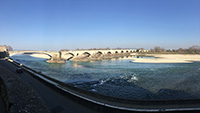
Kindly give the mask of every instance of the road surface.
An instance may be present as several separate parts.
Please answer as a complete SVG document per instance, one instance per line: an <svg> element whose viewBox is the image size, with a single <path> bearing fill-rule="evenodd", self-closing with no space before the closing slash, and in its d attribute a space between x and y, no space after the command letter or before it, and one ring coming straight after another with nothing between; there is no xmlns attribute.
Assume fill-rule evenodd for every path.
<svg viewBox="0 0 200 113"><path fill-rule="evenodd" d="M0 65L16 75L29 84L41 97L44 101L47 106L51 111L53 113L100 113L96 111L95 111L84 106L71 100L71 99L63 95L42 83L38 80L31 76L29 73L25 72L22 74L20 74L16 73L16 71L17 67L9 62L5 60L0 60Z"/></svg>
<svg viewBox="0 0 200 113"><path fill-rule="evenodd" d="M4 104L1 94L1 90L0 92L0 113L6 113L6 109L5 102Z"/></svg>

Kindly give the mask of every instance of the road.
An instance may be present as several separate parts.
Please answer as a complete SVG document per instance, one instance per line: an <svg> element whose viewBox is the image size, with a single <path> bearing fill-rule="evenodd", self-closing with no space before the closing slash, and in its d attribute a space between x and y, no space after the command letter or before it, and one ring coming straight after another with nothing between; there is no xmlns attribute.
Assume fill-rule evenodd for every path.
<svg viewBox="0 0 200 113"><path fill-rule="evenodd" d="M38 80L31 76L29 73L25 72L23 74L19 74L15 72L17 68L17 67L9 62L4 60L0 60L0 64L3 68L4 67L14 74L19 77L30 85L41 97L44 101L47 106L51 111L53 113L100 113L96 111L95 111L84 106L80 104L75 102L69 98L63 95L44 84L42 83Z"/></svg>
<svg viewBox="0 0 200 113"><path fill-rule="evenodd" d="M1 90L0 92L0 113L6 113L6 109L5 104L3 101L1 94Z"/></svg>

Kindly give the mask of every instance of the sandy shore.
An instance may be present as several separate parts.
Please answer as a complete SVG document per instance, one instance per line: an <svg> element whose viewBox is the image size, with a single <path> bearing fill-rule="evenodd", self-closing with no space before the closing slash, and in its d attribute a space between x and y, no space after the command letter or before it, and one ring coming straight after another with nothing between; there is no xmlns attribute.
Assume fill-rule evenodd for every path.
<svg viewBox="0 0 200 113"><path fill-rule="evenodd" d="M131 62L146 63L191 63L195 61L200 61L200 55L196 55L182 54L147 54L144 56L153 56L157 58L133 58L135 59Z"/></svg>

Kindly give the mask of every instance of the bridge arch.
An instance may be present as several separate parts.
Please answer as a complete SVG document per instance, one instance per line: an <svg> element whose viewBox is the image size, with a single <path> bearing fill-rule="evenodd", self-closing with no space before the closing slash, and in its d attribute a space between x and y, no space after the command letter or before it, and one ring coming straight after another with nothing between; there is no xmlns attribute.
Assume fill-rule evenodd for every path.
<svg viewBox="0 0 200 113"><path fill-rule="evenodd" d="M97 58L103 55L104 54L100 51L99 51L95 53L94 56L95 57Z"/></svg>
<svg viewBox="0 0 200 113"><path fill-rule="evenodd" d="M100 51L99 50L96 54L102 55L103 53Z"/></svg>
<svg viewBox="0 0 200 113"><path fill-rule="evenodd" d="M51 54L44 52L19 52L11 55L20 54L26 54L30 55L39 54L43 54L48 56L49 58L46 59L51 59L53 56ZM47 57L41 56L33 56L36 57L41 58L45 58Z"/></svg>
<svg viewBox="0 0 200 113"><path fill-rule="evenodd" d="M86 57L90 57L88 56L92 55L88 52L84 52L82 55Z"/></svg>
<svg viewBox="0 0 200 113"><path fill-rule="evenodd" d="M111 55L112 54L109 50L107 53L107 55Z"/></svg>
<svg viewBox="0 0 200 113"><path fill-rule="evenodd" d="M74 54L69 52L70 53L64 53L66 54L62 55L62 59L63 58L67 60L69 60L74 57Z"/></svg>
<svg viewBox="0 0 200 113"><path fill-rule="evenodd" d="M119 53L117 52L119 51L115 51L115 54Z"/></svg>
<svg viewBox="0 0 200 113"><path fill-rule="evenodd" d="M124 53L124 51L121 51L121 53Z"/></svg>

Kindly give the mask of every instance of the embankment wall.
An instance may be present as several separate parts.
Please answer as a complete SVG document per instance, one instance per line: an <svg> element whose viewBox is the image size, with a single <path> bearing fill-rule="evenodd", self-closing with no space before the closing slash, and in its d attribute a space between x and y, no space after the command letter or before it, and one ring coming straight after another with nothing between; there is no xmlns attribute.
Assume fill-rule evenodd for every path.
<svg viewBox="0 0 200 113"><path fill-rule="evenodd" d="M6 69L4 67L0 66L0 71L1 69L0 76L0 84L1 88L0 88L2 95L4 101L6 105L6 112L9 113L25 113L23 112L32 113L50 113L49 109L48 109L39 95L26 83L18 77Z"/></svg>
<svg viewBox="0 0 200 113"><path fill-rule="evenodd" d="M196 110L200 110L200 109L199 109L193 106L197 106L200 105L200 100L161 100L157 101L153 100L133 100L116 98L99 94L94 92L91 92L77 88L67 84L46 76L40 72L38 72L28 67L24 66L21 67L23 67L25 71L29 72L34 77L50 87L73 100L92 109L105 113L109 113L111 112L118 113L122 113L143 112L159 112L163 111L164 112L168 111L179 112L188 112ZM17 66L21 65L20 64L14 61L12 62ZM187 109L190 108L192 105L191 109Z"/></svg>

